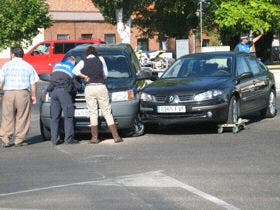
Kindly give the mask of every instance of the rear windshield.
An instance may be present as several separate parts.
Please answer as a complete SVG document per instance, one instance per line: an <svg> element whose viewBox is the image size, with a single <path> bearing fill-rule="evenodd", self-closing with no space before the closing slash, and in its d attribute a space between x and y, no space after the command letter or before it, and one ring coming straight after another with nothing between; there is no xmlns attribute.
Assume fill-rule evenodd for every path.
<svg viewBox="0 0 280 210"><path fill-rule="evenodd" d="M107 53L100 53L100 54L105 60L108 70L108 79L123 78L127 78L131 77L131 67L128 59L126 55L122 54L112 54L105 52ZM69 56L73 56L76 58L77 62L77 63L84 58L83 53L79 52L74 52L70 53L67 53L64 58L64 59Z"/></svg>
<svg viewBox="0 0 280 210"><path fill-rule="evenodd" d="M204 77L231 76L232 74L232 62L233 58L230 56L214 56L212 57L192 57L182 58L178 60L166 71L162 77L163 78L176 78L197 77Z"/></svg>

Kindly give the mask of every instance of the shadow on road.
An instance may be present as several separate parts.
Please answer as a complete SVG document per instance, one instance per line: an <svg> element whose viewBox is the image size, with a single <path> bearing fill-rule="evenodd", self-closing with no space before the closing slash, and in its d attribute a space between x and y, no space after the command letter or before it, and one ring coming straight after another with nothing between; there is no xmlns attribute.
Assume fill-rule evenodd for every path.
<svg viewBox="0 0 280 210"><path fill-rule="evenodd" d="M40 135L35 135L37 136L32 136L32 137L27 139L28 146L29 145L38 144L46 141L41 137L43 136Z"/></svg>
<svg viewBox="0 0 280 210"><path fill-rule="evenodd" d="M207 134L213 134L217 133L218 126L216 124L210 123L201 123L197 124L187 124L167 125L146 125L146 133L154 134L171 135L182 135ZM261 116L262 115L257 113L245 117L243 118L249 120L248 124L256 123L261 121L265 119Z"/></svg>

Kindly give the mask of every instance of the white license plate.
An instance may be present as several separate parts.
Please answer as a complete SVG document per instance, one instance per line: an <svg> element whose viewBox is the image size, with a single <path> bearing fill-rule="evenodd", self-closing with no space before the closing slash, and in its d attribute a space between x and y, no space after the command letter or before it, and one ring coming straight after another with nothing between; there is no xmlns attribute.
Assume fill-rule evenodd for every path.
<svg viewBox="0 0 280 210"><path fill-rule="evenodd" d="M75 109L75 111L74 116L77 117L89 117L89 110L87 109ZM102 112L99 108L98 112L99 116L102 116Z"/></svg>
<svg viewBox="0 0 280 210"><path fill-rule="evenodd" d="M186 111L186 107L184 106L158 106L157 109L158 113L185 113Z"/></svg>

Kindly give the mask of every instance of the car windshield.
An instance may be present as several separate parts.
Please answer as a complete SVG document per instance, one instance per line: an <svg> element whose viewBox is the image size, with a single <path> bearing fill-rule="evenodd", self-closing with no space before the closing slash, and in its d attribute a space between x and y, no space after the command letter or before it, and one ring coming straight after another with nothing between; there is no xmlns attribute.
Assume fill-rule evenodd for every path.
<svg viewBox="0 0 280 210"><path fill-rule="evenodd" d="M122 54L102 54L101 52L102 57L104 57L108 70L108 79L127 78L131 77L131 71L130 66L128 60L126 56ZM65 55L64 59L68 57L69 56L74 56L76 59L77 63L84 58L82 53L78 53L74 52Z"/></svg>
<svg viewBox="0 0 280 210"><path fill-rule="evenodd" d="M163 74L162 78L177 78L198 77L220 77L231 76L232 74L232 61L234 59L230 56L203 56L199 57L188 57L182 58L178 60Z"/></svg>

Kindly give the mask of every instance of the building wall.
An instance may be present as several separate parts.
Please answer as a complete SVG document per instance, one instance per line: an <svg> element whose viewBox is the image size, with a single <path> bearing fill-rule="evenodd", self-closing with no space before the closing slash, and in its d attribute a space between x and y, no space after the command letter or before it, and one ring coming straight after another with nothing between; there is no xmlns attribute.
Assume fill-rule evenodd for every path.
<svg viewBox="0 0 280 210"><path fill-rule="evenodd" d="M93 35L92 39L99 39L104 40L105 38L104 39L105 34L115 34L116 36L116 44L121 43L121 40L119 36L115 26L111 24L103 22L73 22L57 21L49 28L45 30L44 34L45 40L56 40L58 34L69 34L71 40L72 39L81 39L83 33L84 34L91 34ZM138 29L134 28L132 29L131 38L131 44L134 49L137 47L137 39L138 39L142 38ZM159 42L158 42L156 37L152 39L149 39L149 50L158 50L159 48Z"/></svg>
<svg viewBox="0 0 280 210"><path fill-rule="evenodd" d="M93 34L93 39L99 39L104 40L104 34L116 34L116 44L121 43L121 40L114 25L105 22L103 17L98 19L100 12L94 5L91 0L67 0L69 1L61 0L46 0L49 5L49 10L51 14L60 13L59 20L54 18L54 24L49 28L45 30L45 40L51 39L56 40L58 34L69 34L70 39L81 39L81 34ZM139 30L133 27L131 35L131 44L134 49L137 47L137 39L142 38ZM149 50L159 50L159 44L156 38L148 40ZM74 17L75 14L80 14L80 20ZM73 14L72 21L69 15ZM93 15L96 14L96 16L91 16L92 18L90 19L89 15ZM88 16L88 20L83 20ZM65 19L61 18L62 15Z"/></svg>
<svg viewBox="0 0 280 210"><path fill-rule="evenodd" d="M68 11L85 12L99 12L99 11L94 5L91 0L47 0L47 4L49 5L49 11Z"/></svg>

